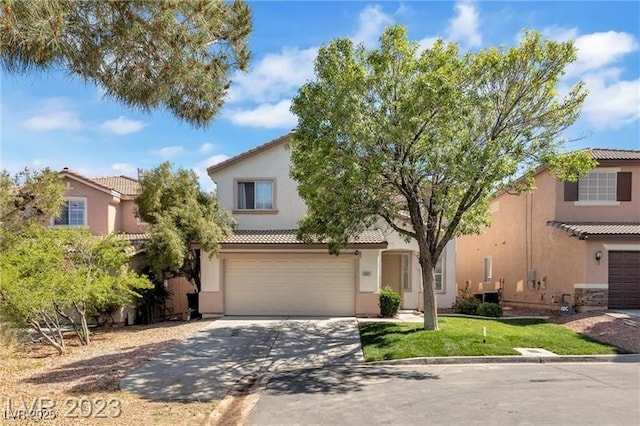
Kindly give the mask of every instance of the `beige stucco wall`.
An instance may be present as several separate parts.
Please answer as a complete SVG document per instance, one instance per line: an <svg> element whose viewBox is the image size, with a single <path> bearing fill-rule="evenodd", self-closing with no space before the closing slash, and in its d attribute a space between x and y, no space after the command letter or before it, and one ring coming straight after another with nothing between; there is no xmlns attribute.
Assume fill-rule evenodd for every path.
<svg viewBox="0 0 640 426"><path fill-rule="evenodd" d="M135 204L134 200L123 200L99 189L94 188L81 182L67 178L63 178L67 188L66 197L81 197L86 199L87 229L94 234L103 234L115 232L136 233L141 233L145 232L145 226L137 223Z"/></svg>
<svg viewBox="0 0 640 426"><path fill-rule="evenodd" d="M111 213L108 205L118 203L118 199L109 194L72 179L65 178L64 182L67 188L66 197L81 197L86 199L86 209L87 227L90 232L94 234L104 234L108 233L115 228L114 219L115 221L115 214Z"/></svg>
<svg viewBox="0 0 640 426"><path fill-rule="evenodd" d="M120 204L119 215L120 219L118 227L118 230L125 233L144 233L146 229L146 225L139 225L136 215L136 206L134 200L122 200Z"/></svg>
<svg viewBox="0 0 640 426"><path fill-rule="evenodd" d="M570 237L564 232L547 226L547 221L553 220L556 208L556 181L544 171L536 176L536 190L532 193L525 193L520 195L500 194L492 204L492 224L480 235L458 237L457 243L457 259L456 276L458 295L468 282L471 292L492 291L503 287L503 302L507 304L558 309L562 293L573 294L573 284L584 280L585 260L585 242ZM492 283L483 283L484 257L492 257ZM536 274L536 283L528 282L528 272L531 268Z"/></svg>
<svg viewBox="0 0 640 426"><path fill-rule="evenodd" d="M258 213L250 212L233 214L238 224L238 229L296 229L298 221L306 211L306 206L297 193L297 184L289 176L289 170L290 158L289 153L282 144L239 162L215 173L212 178L216 185L218 198L225 209L232 211L234 207L234 195L236 179L273 179L275 183L275 213Z"/></svg>
<svg viewBox="0 0 640 426"><path fill-rule="evenodd" d="M575 221L583 222L592 221L606 221L613 222L617 221L634 222L640 222L640 166L632 165L624 165L617 167L606 167L612 171L632 172L632 201L625 202L623 201L602 205L584 205L584 202L564 201L564 184L561 182L555 182L556 191L555 198L555 220L568 222ZM598 171L597 167L594 171Z"/></svg>

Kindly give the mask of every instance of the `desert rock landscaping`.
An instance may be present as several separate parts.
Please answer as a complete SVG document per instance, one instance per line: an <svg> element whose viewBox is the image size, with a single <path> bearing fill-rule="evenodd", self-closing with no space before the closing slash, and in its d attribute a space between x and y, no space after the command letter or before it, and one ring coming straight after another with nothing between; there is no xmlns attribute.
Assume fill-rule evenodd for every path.
<svg viewBox="0 0 640 426"><path fill-rule="evenodd" d="M215 407L216 403L157 401L144 400L119 390L119 382L123 377L180 341L192 335L209 323L209 321L168 322L147 326L136 326L97 330L92 334L93 342L89 347L80 347L76 339L70 339L69 352L66 356L58 356L52 347L39 343L29 344L8 359L0 359L0 393L2 424L13 423L4 417L9 403L15 415L23 402L29 406L40 398L45 403L55 402L55 418L37 423L59 425L80 424L120 425L143 424L166 425L182 424L187 425L204 423ZM14 424L24 424L23 420L15 420Z"/></svg>

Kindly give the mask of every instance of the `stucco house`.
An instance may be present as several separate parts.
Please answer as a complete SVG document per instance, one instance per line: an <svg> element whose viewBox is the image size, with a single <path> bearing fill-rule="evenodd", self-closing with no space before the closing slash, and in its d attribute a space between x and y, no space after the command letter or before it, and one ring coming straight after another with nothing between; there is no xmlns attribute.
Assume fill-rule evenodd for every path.
<svg viewBox="0 0 640 426"><path fill-rule="evenodd" d="M145 263L144 254L144 242L150 237L146 232L146 224L138 217L135 199L140 190L140 185L137 179L126 176L89 177L65 167L60 173L66 189L66 200L59 218L50 218L50 227L83 227L89 230L92 234L99 235L114 233L130 242L133 248L130 264L132 268L137 269ZM198 290L183 276L169 279L167 285L172 294L166 301L167 312L182 313L188 310L188 293L194 293ZM126 314L124 310L115 322L123 322ZM130 309L129 314L134 314Z"/></svg>
<svg viewBox="0 0 640 426"><path fill-rule="evenodd" d="M640 150L592 149L591 154L598 164L588 175L580 177L577 183L558 182L543 168L535 176L535 192L516 195L506 192L496 195L490 205L493 223L480 235L459 237L457 241L457 289L461 292L467 285L473 293L501 291L502 303L509 305L558 310L563 300L581 311L611 308L640 309Z"/></svg>
<svg viewBox="0 0 640 426"><path fill-rule="evenodd" d="M97 235L113 233L117 233L131 242L135 246L139 247L142 241L146 238L145 229L146 224L140 220L136 212L135 198L140 188L138 180L125 176L114 176L91 178L83 175L68 168L64 168L60 173L66 189L65 201L60 216L56 218L50 218L50 227L83 227L93 234Z"/></svg>
<svg viewBox="0 0 640 426"><path fill-rule="evenodd" d="M210 258L204 253L201 258L201 276L202 286L199 298L199 310L205 315L323 315L342 316L379 314L378 293L382 286L389 285L402 295L404 309L418 309L421 301L421 276L416 256L417 246L406 242L382 223L358 236L339 256L329 255L326 243L305 244L296 238L297 223L306 212L305 202L298 195L296 182L289 176L290 156L286 146L292 136L287 134L208 168L208 174L217 186L217 196L223 207L232 212L238 227L231 236L222 242L220 253ZM438 306L450 307L455 298L455 241L448 246L437 271Z"/></svg>

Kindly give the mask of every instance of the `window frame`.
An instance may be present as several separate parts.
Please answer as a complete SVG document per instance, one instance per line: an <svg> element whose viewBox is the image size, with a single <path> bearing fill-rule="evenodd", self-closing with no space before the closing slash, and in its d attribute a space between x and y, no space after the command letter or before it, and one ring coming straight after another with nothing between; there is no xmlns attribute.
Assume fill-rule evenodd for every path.
<svg viewBox="0 0 640 426"><path fill-rule="evenodd" d="M268 214L277 213L276 202L276 178L234 178L233 199L234 206L233 213L235 214ZM271 183L271 208L261 209L255 207L255 198L256 184L259 183ZM239 183L254 183L254 209L243 209L239 208Z"/></svg>
<svg viewBox="0 0 640 426"><path fill-rule="evenodd" d="M578 202L587 202L591 203L596 202L613 202L617 201L617 175L618 171L610 170L595 169L585 175L578 178ZM611 188L609 184L613 180L613 188ZM595 198L588 198L591 196L595 196ZM601 198L602 195L608 198Z"/></svg>
<svg viewBox="0 0 640 426"><path fill-rule="evenodd" d="M70 214L70 208L69 203L73 202L77 202L81 201L84 205L83 212L83 224L56 224L56 217L51 217L50 222L50 227L70 228L85 228L89 226L88 221L88 206L87 197L68 196L64 198L68 206L68 214Z"/></svg>
<svg viewBox="0 0 640 426"><path fill-rule="evenodd" d="M579 176L576 182L565 182L564 187L564 201L571 201L576 206L620 206L621 201L632 201L631 179L632 181L631 172L622 172L620 167L597 167L584 176ZM581 198L584 192L585 181L585 177L594 174L606 174L615 174L615 186L608 200L596 200ZM583 184L580 186L580 179L583 179ZM621 179L625 179L624 180L621 188Z"/></svg>
<svg viewBox="0 0 640 426"><path fill-rule="evenodd" d="M411 267L410 254L406 253L401 255L401 280L402 290L405 292L411 292Z"/></svg>
<svg viewBox="0 0 640 426"><path fill-rule="evenodd" d="M490 256L486 256L483 260L483 283L491 283L492 281L492 257Z"/></svg>
<svg viewBox="0 0 640 426"><path fill-rule="evenodd" d="M445 293L445 287L444 282L445 278L444 267L444 256L441 255L436 262L434 270L434 288L437 293L441 294ZM438 277L440 282L440 288L438 288Z"/></svg>

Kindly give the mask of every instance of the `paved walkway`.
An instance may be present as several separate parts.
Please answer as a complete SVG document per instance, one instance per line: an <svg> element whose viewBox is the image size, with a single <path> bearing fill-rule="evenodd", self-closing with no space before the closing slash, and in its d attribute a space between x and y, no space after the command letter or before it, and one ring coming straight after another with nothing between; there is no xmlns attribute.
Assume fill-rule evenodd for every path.
<svg viewBox="0 0 640 426"><path fill-rule="evenodd" d="M149 399L192 400L204 401L221 399L239 382L250 382L266 372L284 371L297 368L309 368L362 362L363 358L356 319L335 319L255 318L223 317L200 331L194 336L182 342L123 379L120 384L121 389Z"/></svg>

